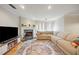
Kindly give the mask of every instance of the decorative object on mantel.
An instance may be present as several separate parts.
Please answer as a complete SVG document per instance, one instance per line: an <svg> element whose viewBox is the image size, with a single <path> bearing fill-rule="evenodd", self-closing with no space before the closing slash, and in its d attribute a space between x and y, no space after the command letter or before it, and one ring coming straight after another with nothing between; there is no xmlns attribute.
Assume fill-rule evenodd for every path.
<svg viewBox="0 0 79 59"><path fill-rule="evenodd" d="M35 25L27 24L28 25L24 24L21 24L22 27L35 27Z"/></svg>
<svg viewBox="0 0 79 59"><path fill-rule="evenodd" d="M20 26L24 27L22 26L28 26L23 24Z"/></svg>
<svg viewBox="0 0 79 59"><path fill-rule="evenodd" d="M31 26L29 23L29 28Z"/></svg>
<svg viewBox="0 0 79 59"><path fill-rule="evenodd" d="M32 26L35 27L35 25Z"/></svg>

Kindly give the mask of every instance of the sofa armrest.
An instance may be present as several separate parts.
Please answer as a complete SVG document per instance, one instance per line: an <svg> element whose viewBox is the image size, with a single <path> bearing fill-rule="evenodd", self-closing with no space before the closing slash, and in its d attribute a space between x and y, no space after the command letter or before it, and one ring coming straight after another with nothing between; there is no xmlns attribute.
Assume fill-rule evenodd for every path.
<svg viewBox="0 0 79 59"><path fill-rule="evenodd" d="M63 39L53 35L52 38L52 40L58 41L56 40L60 40Z"/></svg>
<svg viewBox="0 0 79 59"><path fill-rule="evenodd" d="M55 44L57 44L57 41L62 39L56 36L52 35L51 37L51 41Z"/></svg>

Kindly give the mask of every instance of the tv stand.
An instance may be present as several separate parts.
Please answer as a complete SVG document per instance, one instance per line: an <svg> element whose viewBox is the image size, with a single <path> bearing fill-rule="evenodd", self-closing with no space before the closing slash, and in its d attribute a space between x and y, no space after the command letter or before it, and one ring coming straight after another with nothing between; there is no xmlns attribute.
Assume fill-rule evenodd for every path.
<svg viewBox="0 0 79 59"><path fill-rule="evenodd" d="M12 40L9 40L0 44L0 55L3 55L4 54L15 46L19 43L18 40L20 38L12 38Z"/></svg>

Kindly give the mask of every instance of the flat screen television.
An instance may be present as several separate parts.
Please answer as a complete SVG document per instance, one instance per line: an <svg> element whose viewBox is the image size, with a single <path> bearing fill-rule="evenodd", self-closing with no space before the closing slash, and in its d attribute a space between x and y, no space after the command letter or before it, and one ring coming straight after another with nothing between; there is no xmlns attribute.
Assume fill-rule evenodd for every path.
<svg viewBox="0 0 79 59"><path fill-rule="evenodd" d="M18 27L8 27L0 26L0 42L2 42L6 41L10 39L18 36Z"/></svg>

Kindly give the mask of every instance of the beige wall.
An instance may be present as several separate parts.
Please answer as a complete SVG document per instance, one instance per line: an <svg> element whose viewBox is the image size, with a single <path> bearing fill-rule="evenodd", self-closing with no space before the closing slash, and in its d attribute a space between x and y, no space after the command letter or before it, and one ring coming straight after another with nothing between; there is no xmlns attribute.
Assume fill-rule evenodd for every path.
<svg viewBox="0 0 79 59"><path fill-rule="evenodd" d="M64 27L65 29L64 28L65 32L75 33L79 33L79 15L65 15L64 18L64 25L65 25Z"/></svg>
<svg viewBox="0 0 79 59"><path fill-rule="evenodd" d="M19 18L18 17L11 14L7 11L1 8L0 9L0 26L9 26L14 27L18 27L19 23Z"/></svg>
<svg viewBox="0 0 79 59"><path fill-rule="evenodd" d="M21 17L21 25L23 24L27 26L21 26L21 36L23 37L25 34L24 33L24 29L34 29L34 38L36 36L36 32L37 32L39 22L37 21L32 20ZM29 23L31 26L29 28ZM32 26L35 25L35 27Z"/></svg>
<svg viewBox="0 0 79 59"><path fill-rule="evenodd" d="M21 24L28 25L25 27L29 27L29 23L31 26L30 26L32 29L32 25L37 25L39 23L37 21L29 20L31 19L21 18Z"/></svg>
<svg viewBox="0 0 79 59"><path fill-rule="evenodd" d="M59 18L54 22L53 31L62 32L64 32L64 17L61 17Z"/></svg>

